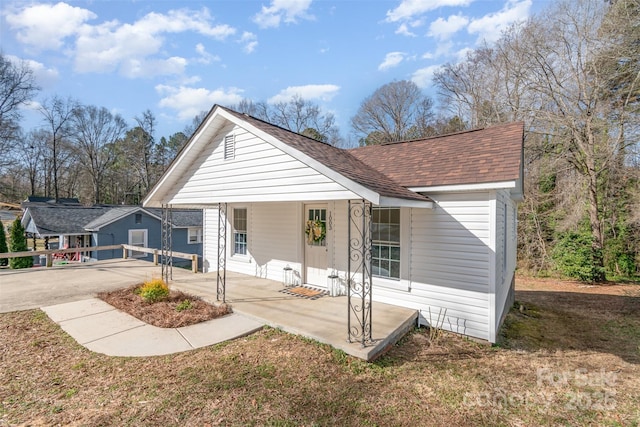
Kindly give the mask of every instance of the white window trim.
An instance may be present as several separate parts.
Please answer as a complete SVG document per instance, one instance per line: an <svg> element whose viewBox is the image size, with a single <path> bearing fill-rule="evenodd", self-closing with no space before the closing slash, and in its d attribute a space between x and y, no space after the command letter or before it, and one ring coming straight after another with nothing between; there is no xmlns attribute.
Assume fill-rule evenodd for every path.
<svg viewBox="0 0 640 427"><path fill-rule="evenodd" d="M372 282L373 286L406 292L410 292L409 267L410 238L411 216L411 208L400 208L400 279L386 278L372 275Z"/></svg>
<svg viewBox="0 0 640 427"><path fill-rule="evenodd" d="M203 239L203 228L201 227L189 227L187 233L187 244L198 244L202 243ZM191 237L193 232L197 233L196 234L196 241L194 242L191 241Z"/></svg>
<svg viewBox="0 0 640 427"><path fill-rule="evenodd" d="M235 206L231 206L231 212L229 224L230 229L228 234L231 238L230 240L230 244L228 244L229 249L228 249L230 258L236 261L249 262L251 261L251 257L249 249L251 236L250 230L250 218L251 214L250 207L246 205L239 205ZM247 214L247 254L239 254L235 253L235 244L234 233L235 235L234 223L235 209L246 209Z"/></svg>
<svg viewBox="0 0 640 427"><path fill-rule="evenodd" d="M384 278L376 276L372 276L374 286L386 288L395 290L409 292L409 281L405 279L392 279Z"/></svg>
<svg viewBox="0 0 640 427"><path fill-rule="evenodd" d="M144 232L144 248L148 247L148 229L129 229L128 232L128 244L131 245L132 237L133 232ZM133 251L129 249L128 254L129 257L140 258L144 258L148 256L148 253L142 253L139 255L133 255Z"/></svg>

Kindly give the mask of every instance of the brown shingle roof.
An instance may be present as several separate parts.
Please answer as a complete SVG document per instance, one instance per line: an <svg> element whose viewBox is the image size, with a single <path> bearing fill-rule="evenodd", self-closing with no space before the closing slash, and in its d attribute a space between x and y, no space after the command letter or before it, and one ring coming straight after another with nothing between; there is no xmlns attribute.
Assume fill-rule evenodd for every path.
<svg viewBox="0 0 640 427"><path fill-rule="evenodd" d="M425 139L352 149L350 153L368 165L376 169L404 187L415 187L498 182L517 180L520 176L521 161L522 157L524 124L520 122L492 126L492 127Z"/></svg>
<svg viewBox="0 0 640 427"><path fill-rule="evenodd" d="M429 198L413 192L407 189L377 170L372 168L352 155L350 151L334 147L330 145L287 130L255 118L223 107L218 107L243 120L303 153L351 180L385 197L389 197L413 200L432 201Z"/></svg>

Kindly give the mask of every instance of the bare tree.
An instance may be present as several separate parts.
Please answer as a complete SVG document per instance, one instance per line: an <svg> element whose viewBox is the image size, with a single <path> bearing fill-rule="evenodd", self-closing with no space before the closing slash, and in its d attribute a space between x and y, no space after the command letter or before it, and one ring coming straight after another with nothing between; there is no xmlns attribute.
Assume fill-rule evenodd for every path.
<svg viewBox="0 0 640 427"><path fill-rule="evenodd" d="M10 161L10 156L7 155L11 145L11 141L15 139L17 133L19 128L19 123L21 118L20 107L24 105L31 100L39 88L36 84L34 74L25 61L14 63L0 52L0 152L4 154L0 158L0 166Z"/></svg>
<svg viewBox="0 0 640 427"><path fill-rule="evenodd" d="M603 252L607 237L606 228L612 229L605 219L615 214L608 211L613 203L611 196L632 149L638 145L638 110L640 87L639 5L637 0L618 0L610 7L606 3L583 0L561 0L523 25L513 27L489 50L485 49L473 53L461 64L445 66L435 77L435 82L445 100L477 124L516 119L526 120L528 127L525 170L529 170L527 188L534 190L550 176L559 181L566 175L573 182L579 181L583 186L571 186L564 182L554 200L555 220L561 225L560 211L576 225L583 216L587 218L593 241L593 254L598 272L594 280L604 280ZM552 165L548 173L537 176L533 171L544 165ZM525 204L531 208L529 220L542 212L533 205ZM545 201L545 194L529 192L528 197ZM540 244L548 237L541 235L536 244ZM572 202L563 208L562 200ZM574 196L582 194L582 198L576 201ZM581 204L586 206L586 212L579 208Z"/></svg>
<svg viewBox="0 0 640 427"><path fill-rule="evenodd" d="M428 135L428 128L434 120L434 115L432 111L433 101L419 89L417 85L410 81L402 80L386 84L379 88L369 97L362 102L357 113L350 121L354 132L360 136L360 140L363 145L377 144L408 139L418 138Z"/></svg>
<svg viewBox="0 0 640 427"><path fill-rule="evenodd" d="M73 123L74 132L73 137L80 156L82 168L88 173L91 178L93 190L92 200L96 203L102 203L102 189L104 177L107 170L114 162L116 156L115 145L117 141L123 137L127 127L126 121L119 115L113 114L103 107L99 108L95 106L80 106L74 110Z"/></svg>
<svg viewBox="0 0 640 427"><path fill-rule="evenodd" d="M29 184L29 194L33 195L44 194L44 189L43 185L45 178L45 171L42 165L47 154L49 141L51 141L50 134L45 130L41 129L34 129L29 132L22 138L20 138L21 143L18 157L24 170L25 170Z"/></svg>
<svg viewBox="0 0 640 427"><path fill-rule="evenodd" d="M72 120L75 111L78 105L77 101L70 98L65 100L55 95L54 97L43 102L40 108L40 111L44 118L45 126L50 134L50 154L51 168L53 176L53 188L54 196L57 201L60 197L60 186L59 180L60 168L63 163L63 146L68 140L72 133Z"/></svg>
<svg viewBox="0 0 640 427"><path fill-rule="evenodd" d="M254 102L244 98L239 104L228 107L234 110L257 118L286 129L334 146L342 146L344 142L341 136L333 114L323 112L319 105L298 95L293 95L290 100L271 104L264 102Z"/></svg>

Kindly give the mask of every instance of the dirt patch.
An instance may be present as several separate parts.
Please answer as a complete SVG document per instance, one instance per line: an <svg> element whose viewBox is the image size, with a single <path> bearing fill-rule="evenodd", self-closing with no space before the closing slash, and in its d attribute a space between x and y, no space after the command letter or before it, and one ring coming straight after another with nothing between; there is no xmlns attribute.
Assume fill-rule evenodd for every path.
<svg viewBox="0 0 640 427"><path fill-rule="evenodd" d="M166 300L153 303L147 302L135 292L139 285L110 292L99 292L98 297L109 304L151 325L164 328L177 328L191 325L216 318L231 313L231 308L225 304L217 306L209 303L197 297L172 289L169 296Z"/></svg>

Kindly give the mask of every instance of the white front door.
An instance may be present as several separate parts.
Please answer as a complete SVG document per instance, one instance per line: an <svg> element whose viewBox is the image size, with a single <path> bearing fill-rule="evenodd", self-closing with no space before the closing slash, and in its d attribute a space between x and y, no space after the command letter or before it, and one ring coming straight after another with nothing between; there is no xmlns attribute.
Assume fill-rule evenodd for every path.
<svg viewBox="0 0 640 427"><path fill-rule="evenodd" d="M319 287L326 288L327 280L327 236L327 204L319 204L317 205L305 205L305 236L304 252L305 258L305 283Z"/></svg>

